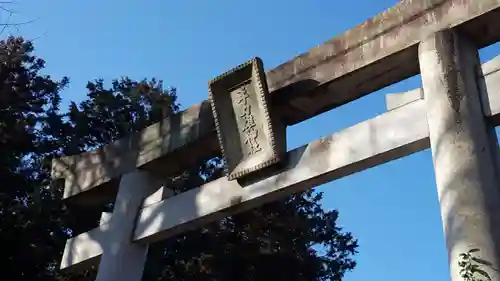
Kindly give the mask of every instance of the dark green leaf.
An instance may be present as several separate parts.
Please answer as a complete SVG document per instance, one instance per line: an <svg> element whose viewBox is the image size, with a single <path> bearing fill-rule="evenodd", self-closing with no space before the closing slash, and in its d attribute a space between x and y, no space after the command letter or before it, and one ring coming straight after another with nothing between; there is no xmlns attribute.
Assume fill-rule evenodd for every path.
<svg viewBox="0 0 500 281"><path fill-rule="evenodd" d="M476 268L475 273L478 273L486 278L491 281L491 279L488 273L481 269L477 269Z"/></svg>
<svg viewBox="0 0 500 281"><path fill-rule="evenodd" d="M476 257L472 257L472 261L473 259L474 261L483 265L490 266L492 266L492 263L483 259L481 259Z"/></svg>

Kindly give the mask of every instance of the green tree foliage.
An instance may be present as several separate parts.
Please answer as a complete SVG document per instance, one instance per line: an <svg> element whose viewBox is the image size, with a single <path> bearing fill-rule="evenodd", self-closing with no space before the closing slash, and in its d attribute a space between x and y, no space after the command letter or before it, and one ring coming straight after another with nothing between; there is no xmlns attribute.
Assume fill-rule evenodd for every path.
<svg viewBox="0 0 500 281"><path fill-rule="evenodd" d="M10 38L0 42L0 179L1 184L0 203L0 262L3 266L6 280L52 280L49 270L55 266L60 255L61 242L66 236L62 223L64 215L61 210L60 195L45 188L48 184L46 159L56 154L59 148L58 138L60 134L47 129L46 124L61 119L57 112L60 101L59 91L67 84L68 80L54 81L48 76L44 76L39 73L44 67L44 61L32 55L33 45L19 38Z"/></svg>
<svg viewBox="0 0 500 281"><path fill-rule="evenodd" d="M85 231L96 225L100 210L88 210L85 217L75 218L75 212L66 208L61 201L61 189L56 187L49 188L50 160L54 157L74 154L101 146L176 113L179 109L176 90L172 88L166 89L160 80L135 81L126 77L115 80L108 86L100 79L87 84L87 98L79 103L70 103L68 110L60 110L61 99L60 93L68 83L68 79L55 80L49 76L43 75L44 61L33 54L33 45L21 38L12 37L0 42L0 178L2 185L0 196L0 262L4 267L3 275L8 280L94 280L95 269L80 274L64 275L57 270L66 239L73 233ZM341 280L345 273L356 266L352 256L356 253L357 241L349 234L336 225L338 215L336 211L324 211L319 204L321 193L308 191L211 224L206 227L153 245L145 272L144 280ZM220 159L208 159L170 179L170 183L179 193L222 175ZM320 254L315 247L322 248Z"/></svg>
<svg viewBox="0 0 500 281"><path fill-rule="evenodd" d="M459 272L461 277L466 281L490 281L492 280L490 276L485 269L487 268L491 270L498 271L492 267L492 263L477 256L481 249L476 248L472 248L465 252L459 254L459 259L458 264L460 268Z"/></svg>

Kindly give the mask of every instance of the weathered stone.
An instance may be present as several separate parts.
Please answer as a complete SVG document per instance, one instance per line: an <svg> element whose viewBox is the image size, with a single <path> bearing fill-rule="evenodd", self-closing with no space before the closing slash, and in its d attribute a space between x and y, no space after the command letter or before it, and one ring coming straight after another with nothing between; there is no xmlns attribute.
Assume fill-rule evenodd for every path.
<svg viewBox="0 0 500 281"><path fill-rule="evenodd" d="M104 245L106 245L110 226L109 222L100 225L97 227L84 233L78 235L67 240L65 246L62 258L61 257L60 269L66 272L75 272L80 270L87 269L92 266L97 266L99 263L99 258L102 254Z"/></svg>
<svg viewBox="0 0 500 281"><path fill-rule="evenodd" d="M110 224L113 214L109 212L103 212L101 216L100 225L97 227L87 232L75 236L67 240L60 265L60 269L66 272L72 272L88 268L99 265L100 258L104 250L104 246L108 243L111 232ZM163 186L145 198L142 203L142 208L159 202L174 195L173 191ZM143 192L145 187L141 186ZM141 182L142 186L146 182ZM156 189L153 185L153 191ZM141 191L139 188L135 191Z"/></svg>
<svg viewBox="0 0 500 281"><path fill-rule="evenodd" d="M493 127L484 117L481 102L481 96L477 73L480 65L477 47L458 31L446 30L437 33L422 42L419 47L419 57L431 147L438 193L452 281L462 281L459 264L460 254L465 253L474 248L479 249L478 256L491 265L480 268L489 275L488 281L500 281L500 272L496 269L500 268L500 194L497 163L498 143Z"/></svg>
<svg viewBox="0 0 500 281"><path fill-rule="evenodd" d="M275 164L280 161L286 147L285 138L285 126L269 111L269 96L262 62L259 58L255 58L215 78L209 82L209 99L211 104L217 132L222 153L225 159L225 170L229 180L237 179Z"/></svg>
<svg viewBox="0 0 500 281"><path fill-rule="evenodd" d="M493 117L491 121L494 125L500 125L500 55L482 65L482 73L479 73L480 77L479 82L479 87L481 91L481 95L484 115Z"/></svg>
<svg viewBox="0 0 500 281"><path fill-rule="evenodd" d="M109 227L108 223L110 219L110 213L103 213L100 226L92 230L69 239L66 243L64 254L61 264L61 269L68 270L75 270L97 265L99 261L98 257L102 254L102 246L105 242L105 234ZM480 88L483 95L487 95L488 102L484 108L489 109L484 113L491 121L500 119L500 98L497 99L500 87L500 55L494 59L485 63L482 67L484 78L480 78ZM166 202L160 202L166 198L169 198L172 194L171 190L165 190L161 189L146 198L143 203L142 208L146 209L151 208L157 208L152 206L157 203L164 205L168 209L169 215L173 215L174 206L183 206L184 210L189 207L191 200L197 200L193 197L181 194L177 197ZM149 228L147 233L142 233L136 232L137 238L143 238L155 240L164 235L170 236L179 231L184 230L186 226L190 224L189 220L185 224L178 222L167 222L163 229L158 226L153 226ZM410 101L420 96L414 94L423 90L421 89L416 89L405 93L393 94L395 96L409 96L400 100ZM356 170L345 171L341 174L334 177L339 177L366 167L357 165L352 166L349 162L344 162L345 164L337 166L341 169L345 167L354 167ZM409 153L414 152L424 148L416 146L410 146L408 151L403 147L397 148L398 153ZM144 230L144 221L152 216L143 214L139 223ZM407 119L395 116L397 122L406 122L403 124L413 124ZM199 209L209 212L207 208L211 209L215 212L221 209L208 206L203 206ZM228 181L224 179L217 180L217 185L209 185L214 188L224 186L219 183ZM407 104L396 107L393 111L401 111L411 104ZM240 198L237 202L241 202L245 197L233 194L232 198ZM387 158L382 155L377 159L383 159L379 161L387 161L393 158ZM207 187L202 187L190 196L194 196ZM207 202L216 203L216 201L208 200L202 200L201 204L207 204ZM184 217L187 215L182 211L177 211L177 215ZM197 217L193 217L195 222L202 223ZM400 130L401 135L403 131L395 127L392 132ZM418 99L414 102L421 104L423 102ZM268 192L271 193L275 190L271 187ZM347 135L343 138L351 138L351 136ZM342 135L339 131L335 136ZM289 154L299 153L291 151ZM214 216L221 216L217 212ZM158 227L158 234L154 229ZM312 177L318 174L311 174ZM171 229L178 229L175 232ZM404 156L404 154L399 154L399 156ZM496 125L500 124L496 121ZM410 129L407 133L411 133ZM382 118L384 115L377 118ZM417 119L420 117L413 117ZM190 226L195 227L198 225Z"/></svg>
<svg viewBox="0 0 500 281"><path fill-rule="evenodd" d="M171 199L162 201L172 195L170 190L166 196L164 190L160 190L151 195L144 200L138 227L135 233L135 239L141 239L136 243L146 243L150 241L157 241L165 236L171 236L188 229L200 226L207 221L214 220L229 213L220 211L232 206L237 202L243 203L245 207L236 211L242 211L249 207L272 199L276 187L272 185L266 186L262 189L250 186L245 191L254 191L255 199L249 203L249 195L242 195L240 186L235 182L222 178L213 183L179 195ZM428 137L418 140L422 135L418 131L426 128L426 121L425 112L408 110L418 104L418 109L422 110L423 101L418 99L414 102L408 103L378 117L379 120L388 120L392 115L392 129L381 129L379 121L369 120L339 133L335 133L330 139L346 140L331 153L333 160L353 146L366 147L365 158L369 161L352 165L356 159L342 158L336 166L326 167L330 176L325 181L341 177L374 165L424 149L428 147ZM103 214L103 222L99 227L72 238L67 241L61 267L65 270L81 269L98 263L98 258L101 254L105 236L103 235L110 226L106 224L109 214ZM484 64L482 68L485 78L480 78L482 95L487 95L488 107L492 109L484 112L490 121L500 119L500 98L496 98L500 88L500 55L494 59ZM368 138L353 137L357 128L361 126L370 128L391 139L392 135L386 133L391 132L400 136L408 134L407 138L414 138L415 142L407 146L394 145L392 149L385 149L386 153L377 154L379 147L376 143L371 143ZM402 100L411 100L416 97L415 92L423 89L416 89L411 91L394 95L411 96ZM302 148L289 152L287 157L296 159L306 148ZM307 181L319 175L322 171L311 171L311 174L303 174ZM152 210L164 210L168 211L168 216L153 215ZM302 169L307 169L306 162L296 170L293 169L286 174L293 175ZM291 189L283 188L286 192L296 191L294 182L289 182ZM273 178L278 182L278 178L293 180L291 176L282 176ZM319 148L314 143L325 143L317 140L307 146ZM231 199L220 198L219 194L227 194ZM369 149L378 149L373 151L373 156L369 156ZM149 224L148 220L154 217L158 219ZM415 122L422 125L408 127ZM318 159L325 158L320 154L316 154ZM160 218L168 220L160 224ZM199 206L193 206L194 202L198 202ZM225 205L225 200L229 200L229 204ZM199 198L197 194L205 194ZM402 143L412 143L407 140ZM187 218L182 221L177 218ZM199 207L200 213L196 213ZM398 111L398 115L393 114Z"/></svg>
<svg viewBox="0 0 500 281"><path fill-rule="evenodd" d="M281 119L288 125L294 124L341 105L369 93L418 73L417 45L422 39L436 31L448 28L458 28L473 36L479 47L500 40L500 29L496 28L500 12L500 0L439 0L427 1L405 0L384 12L323 44L267 72L267 80L272 100L272 110L279 113ZM133 135L98 150L54 160L53 178L65 178L65 199L84 193L76 202L84 202L90 205L101 202L95 199L99 195L109 198L116 192L119 176L138 168L158 171L164 174L194 163L200 158L215 156L220 152L218 147L215 128L210 110L205 106L209 102L204 102ZM135 146L146 135L152 136L149 144ZM103 187L94 192L89 193L97 186ZM196 155L196 159L189 158Z"/></svg>
<svg viewBox="0 0 500 281"><path fill-rule="evenodd" d="M147 256L149 245L141 245L132 243L130 237L134 230L135 226L135 219L145 197L146 197L157 191L160 187L157 180L148 171L137 171L121 176L120 185L107 232L103 234L105 243L101 245L103 251L95 281L108 281L112 280L129 281L139 281L142 279L143 271ZM136 187L142 185L140 189Z"/></svg>
<svg viewBox="0 0 500 281"><path fill-rule="evenodd" d="M223 177L160 202L143 208L138 216L134 239L139 243L151 243L198 228L227 216L242 212L307 189L422 150L429 147L427 122L425 114L424 101L420 100L378 116L288 152L286 156L287 160L281 170L275 171L267 177L251 183L242 188L238 181L231 181Z"/></svg>
<svg viewBox="0 0 500 281"><path fill-rule="evenodd" d="M113 201L118 188L120 175L141 168L165 176L175 175L175 173L181 172L191 165L211 156L217 156L220 152L211 110L210 103L206 101L198 105L195 105L177 114L145 128L139 132L94 150L71 156L61 157L52 161L52 179L64 179L64 190L63 199L79 205L88 206L95 206L107 201ZM163 157L166 153L170 157Z"/></svg>
<svg viewBox="0 0 500 281"><path fill-rule="evenodd" d="M151 126L138 133L91 152L55 160L53 164L52 177L65 179L64 199L87 197L93 205L117 195L113 214L103 213L99 227L68 240L60 267L67 269L96 264L102 255L97 280L140 280L150 243L197 228L232 214L238 213L333 180L431 147L453 281L461 280L455 259L470 246L481 249L480 257L493 265L486 269L492 281L500 281L500 190L500 153L493 125L500 123L500 99L496 97L500 82L498 62L486 64L481 71L476 47L481 47L500 40L500 30L494 26L500 17L500 0L403 0L392 8L335 38L269 71L266 79L261 61L257 58L216 79L209 84L211 106L205 102ZM389 112L285 153L285 125L297 123L418 73L420 64L425 100L421 100L422 90L387 96ZM156 173L165 176L177 173L207 157L219 155L221 150L226 159L227 178L223 177L168 199L166 190L156 190ZM278 169L267 169L264 176L243 182L234 180L270 166L286 158Z"/></svg>
<svg viewBox="0 0 500 281"><path fill-rule="evenodd" d="M497 93L500 93L500 56L498 56L493 59L483 64L481 68L482 71L478 71L478 82L481 95L483 114L489 118L491 123L496 126L500 125L500 95ZM402 93L391 93L386 95L386 104L387 110L392 110L394 109L423 98L423 88L419 88Z"/></svg>
<svg viewBox="0 0 500 281"><path fill-rule="evenodd" d="M418 100L423 99L423 92L421 88L420 88L404 93L395 93L387 94L386 97L386 104L387 110L392 110L398 108L407 104Z"/></svg>

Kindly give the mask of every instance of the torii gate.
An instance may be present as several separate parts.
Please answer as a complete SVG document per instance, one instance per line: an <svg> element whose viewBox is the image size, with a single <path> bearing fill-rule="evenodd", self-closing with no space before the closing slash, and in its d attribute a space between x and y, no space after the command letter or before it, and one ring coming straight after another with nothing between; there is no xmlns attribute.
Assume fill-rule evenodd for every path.
<svg viewBox="0 0 500 281"><path fill-rule="evenodd" d="M500 56L480 66L477 50L500 40L500 0L405 0L373 18L264 74L261 60L255 59L210 82L210 99L149 127L136 134L93 151L53 160L53 179L65 179L64 199L71 203L89 207L117 191L113 214L103 213L100 226L68 240L61 263L61 269L67 270L99 263L98 281L140 281L149 244L202 226L225 216L250 209L277 199L431 147L452 279L460 281L457 257L471 245L480 249L481 258L492 263L492 268L485 268L493 281L500 281L500 243L500 155L494 127L500 124ZM422 76L422 89L387 96L388 112L285 153L284 127L300 122L418 73ZM198 159L219 155L222 151L227 163L227 176L175 196L161 185L159 174L168 175L184 169Z"/></svg>

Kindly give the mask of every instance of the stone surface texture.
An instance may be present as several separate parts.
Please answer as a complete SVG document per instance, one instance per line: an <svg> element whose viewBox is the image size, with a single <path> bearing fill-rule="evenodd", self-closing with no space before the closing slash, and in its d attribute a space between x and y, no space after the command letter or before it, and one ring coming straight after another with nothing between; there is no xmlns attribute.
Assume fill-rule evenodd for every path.
<svg viewBox="0 0 500 281"><path fill-rule="evenodd" d="M496 28L500 12L500 0L403 0L384 12L325 43L267 72L267 81L271 95L271 105L286 125L294 124L418 73L417 45L422 39L437 31L448 28L460 29L473 37L479 47L500 40L500 29ZM214 156L220 153L217 141L212 115L207 101L152 126L135 135L118 141L99 150L54 160L53 178L65 178L65 198L75 197L74 201L91 205L101 202L97 197L110 197L116 192L119 176L139 168L166 174L172 173L193 163L199 158ZM77 196L83 193L89 194L84 196ZM96 186L102 187L94 190Z"/></svg>
<svg viewBox="0 0 500 281"><path fill-rule="evenodd" d="M200 227L217 220L319 185L431 147L452 281L462 281L458 266L459 254L478 247L479 257L492 265L481 268L488 273L491 281L500 281L500 152L494 129L500 122L500 57L480 66L477 49L500 40L500 0L401 0L393 7L369 20L267 72L264 80L263 67L251 67L250 84L235 84L219 96L211 87L211 100L202 102L128 137L86 153L54 159L51 178L64 180L64 198L68 204L93 207L116 198L113 214L103 213L99 227L68 239L60 267L65 270L85 268L99 263L97 281L141 281L149 244ZM421 71L423 87L406 93L387 95L388 112L285 153L285 125L292 125L349 102L391 84L416 75ZM161 179L175 174L208 157L218 156L222 153L227 157L229 175L169 198L172 194L161 184ZM262 170L258 177L243 183L231 180L277 162L279 152L283 152L283 165L271 170Z"/></svg>
<svg viewBox="0 0 500 281"><path fill-rule="evenodd" d="M285 126L273 115L269 108L269 94L262 62L260 58L255 58L215 78L209 82L209 100L211 104L218 137L225 163L225 171L229 180L238 179L279 162L285 151L286 147Z"/></svg>
<svg viewBox="0 0 500 281"><path fill-rule="evenodd" d="M456 31L442 31L424 40L419 47L419 55L429 131L436 180L451 273L451 281L463 281L458 263L460 254L474 248L479 248L478 257L492 264L492 266L481 265L481 269L487 272L493 281L500 280L498 269L500 265L500 194L496 158L498 151L498 142L494 136L491 124L484 118L477 79L480 66L477 47L462 34Z"/></svg>
<svg viewBox="0 0 500 281"><path fill-rule="evenodd" d="M142 279L143 271L147 256L149 246L131 243L131 238L135 228L136 219L138 212L143 204L145 198L156 192L160 189L161 183L157 178L146 171L134 171L134 172L126 174L121 177L120 185L109 224L109 228L105 234L105 243L101 245L103 251L98 270L96 281L108 281L112 280L129 281L139 281Z"/></svg>
<svg viewBox="0 0 500 281"><path fill-rule="evenodd" d="M407 104L418 100L423 99L423 92L421 88L419 88L414 90L403 93L399 93L389 94L386 95L386 104L387 110L392 110L398 108Z"/></svg>
<svg viewBox="0 0 500 281"><path fill-rule="evenodd" d="M424 101L420 100L381 115L295 149L287 152L285 166L280 170L274 171L267 176L243 186L236 181L230 181L225 177L220 178L142 209L138 218L134 239L141 243L148 243L158 241L194 229L232 214L238 213L287 196L295 192L306 190L313 187L428 148L428 129Z"/></svg>
<svg viewBox="0 0 500 281"><path fill-rule="evenodd" d="M110 230L110 224L113 214L109 212L102 212L99 226L87 232L78 235L67 240L63 254L60 267L63 270L67 272L80 270L99 265L99 259L103 252L103 248L108 242ZM155 191L155 187L152 188L153 193L145 198L142 203L142 208L159 202L174 195L172 190L163 186ZM143 188L144 181L142 184L136 188Z"/></svg>
<svg viewBox="0 0 500 281"><path fill-rule="evenodd" d="M137 243L146 243L150 241L157 241L165 236L171 236L190 228L194 228L224 215L229 214L225 206L227 199L222 198L218 201L216 196L209 198L204 195L200 201L196 199L197 194L226 194L231 198L252 198L248 195L239 197L241 186L237 185L233 186L223 178L218 180L213 184L202 186L192 193L176 195L176 197L164 200L172 195L170 190L161 189L146 198L143 204L143 208L136 233ZM330 176L326 179L333 179L362 170L368 165L377 165L373 161L388 161L429 147L428 135L424 133L427 125L424 105L421 99L413 100L422 89L416 89L405 93L391 94L391 96L402 96L401 100L406 101L414 100L391 110L398 112L396 116L391 112L376 118L388 121L391 116L393 129L381 129L380 121L367 120L363 126L371 127L373 131L397 131L399 135L408 134L414 137L415 142L408 141L408 146L398 144L371 158L367 157L372 160L354 166L351 162L343 162L327 169ZM110 226L105 223L109 220L109 214L102 214L103 221L99 227L74 237L67 241L61 268L67 270L79 269L98 264L104 241L105 233ZM482 95L486 95L490 110L486 111L490 121L497 120L500 115L500 99L498 94L500 87L500 55L494 59L482 65L482 70L485 76L480 78ZM369 148L371 143L378 142L372 140L355 137L356 127L362 126L358 125L334 134L329 138L336 139L340 135L342 139L347 140L352 139L356 141L355 145ZM276 186L272 185L267 188L260 189L261 194L254 202L240 201L246 204L240 211L262 202L267 202L273 199L272 193L276 190ZM318 140L298 150L293 150L286 156L296 160L304 149L322 141ZM336 150L339 156L342 152L355 150L345 142ZM406 124L420 124L416 130L425 130L414 136L412 130ZM318 175L317 170L302 174L306 180ZM169 212L169 218L162 214L162 210ZM151 227L147 220L155 218ZM296 185L292 185L290 193L295 191ZM317 159L322 159L322 155L317 152ZM302 169L306 169L306 162L300 162L304 165ZM316 161L309 155L309 161ZM246 188L253 189L255 185L251 185ZM178 219L170 217L175 213ZM283 172L288 171L290 164ZM239 200L228 200L233 203ZM228 191L231 187L236 191ZM313 181L312 184L321 184Z"/></svg>

